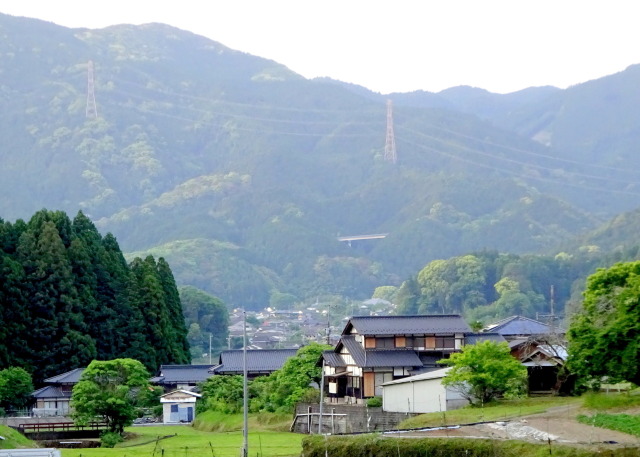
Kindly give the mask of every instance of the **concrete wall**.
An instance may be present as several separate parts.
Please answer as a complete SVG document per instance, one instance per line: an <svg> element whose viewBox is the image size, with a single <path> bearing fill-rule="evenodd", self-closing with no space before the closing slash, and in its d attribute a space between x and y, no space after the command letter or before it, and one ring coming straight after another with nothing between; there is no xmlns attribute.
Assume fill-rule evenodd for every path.
<svg viewBox="0 0 640 457"><path fill-rule="evenodd" d="M352 406L346 405L324 404L323 409L322 433L339 434L393 430L397 429L399 423L408 418L415 414L406 413L386 412L379 408L369 408L357 405ZM298 404L292 426L292 432L318 434L319 426L319 404ZM309 418L309 411L312 412Z"/></svg>

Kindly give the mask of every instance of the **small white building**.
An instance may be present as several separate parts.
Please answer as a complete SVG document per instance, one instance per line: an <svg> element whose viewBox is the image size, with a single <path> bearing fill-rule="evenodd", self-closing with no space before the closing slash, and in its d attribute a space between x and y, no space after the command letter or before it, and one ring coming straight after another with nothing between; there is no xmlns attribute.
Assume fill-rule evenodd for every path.
<svg viewBox="0 0 640 457"><path fill-rule="evenodd" d="M195 417L195 408L197 399L203 397L200 394L185 390L175 390L159 397L163 407L163 423L167 424L174 423L191 423Z"/></svg>
<svg viewBox="0 0 640 457"><path fill-rule="evenodd" d="M457 409L467 405L468 401L457 392L443 385L442 380L451 368L445 368L388 382L382 384L383 410L388 412L421 413L437 412Z"/></svg>

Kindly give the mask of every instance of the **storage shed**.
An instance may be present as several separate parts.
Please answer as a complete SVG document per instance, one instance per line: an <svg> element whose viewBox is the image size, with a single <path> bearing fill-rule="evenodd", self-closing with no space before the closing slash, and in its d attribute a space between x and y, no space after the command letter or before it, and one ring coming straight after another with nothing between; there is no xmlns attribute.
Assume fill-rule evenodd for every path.
<svg viewBox="0 0 640 457"><path fill-rule="evenodd" d="M442 380L450 368L444 368L392 381L382 384L383 392L383 410L389 412L422 413L436 412L457 409L467 405L468 401L457 392L443 385Z"/></svg>
<svg viewBox="0 0 640 457"><path fill-rule="evenodd" d="M163 406L163 423L191 423L195 417L195 406L197 399L203 397L200 394L185 390L176 390L160 396L160 401Z"/></svg>

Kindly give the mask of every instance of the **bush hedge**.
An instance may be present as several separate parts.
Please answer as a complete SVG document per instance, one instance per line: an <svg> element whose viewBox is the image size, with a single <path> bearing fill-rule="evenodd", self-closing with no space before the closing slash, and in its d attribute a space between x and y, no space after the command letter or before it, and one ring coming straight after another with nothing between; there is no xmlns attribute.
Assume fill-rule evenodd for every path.
<svg viewBox="0 0 640 457"><path fill-rule="evenodd" d="M301 457L362 457L517 457L635 457L640 456L640 448L595 449L582 449L554 444L535 444L518 441L506 441L479 439L447 438L434 438L414 439L392 438L379 435L361 435L359 436L333 436L329 437L315 436L306 437L303 441L303 449Z"/></svg>

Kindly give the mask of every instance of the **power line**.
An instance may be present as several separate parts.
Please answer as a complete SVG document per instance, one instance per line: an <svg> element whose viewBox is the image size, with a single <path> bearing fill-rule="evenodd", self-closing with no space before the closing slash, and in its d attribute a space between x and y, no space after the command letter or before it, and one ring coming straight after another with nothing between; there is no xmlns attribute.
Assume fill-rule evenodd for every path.
<svg viewBox="0 0 640 457"><path fill-rule="evenodd" d="M448 143L449 146L487 157L528 167L541 169L547 171L554 172L558 170L545 166L493 154L465 146L457 144ZM627 185L640 185L640 181L624 180L582 173L575 171L568 171L571 175L584 178L593 179L610 182L616 182ZM446 140L409 129L403 129L410 133L442 143L446 143Z"/></svg>
<svg viewBox="0 0 640 457"><path fill-rule="evenodd" d="M401 137L398 137L399 140L409 145L431 152L446 156L459 161L471 164L475 166L509 174L520 178L548 182L574 188L619 194L623 194L636 196L640 196L640 192L637 192L582 185L571 183L564 180L560 180L533 175L527 175L509 169L498 167L484 163L480 163L469 159L457 156L457 155L407 140Z"/></svg>

